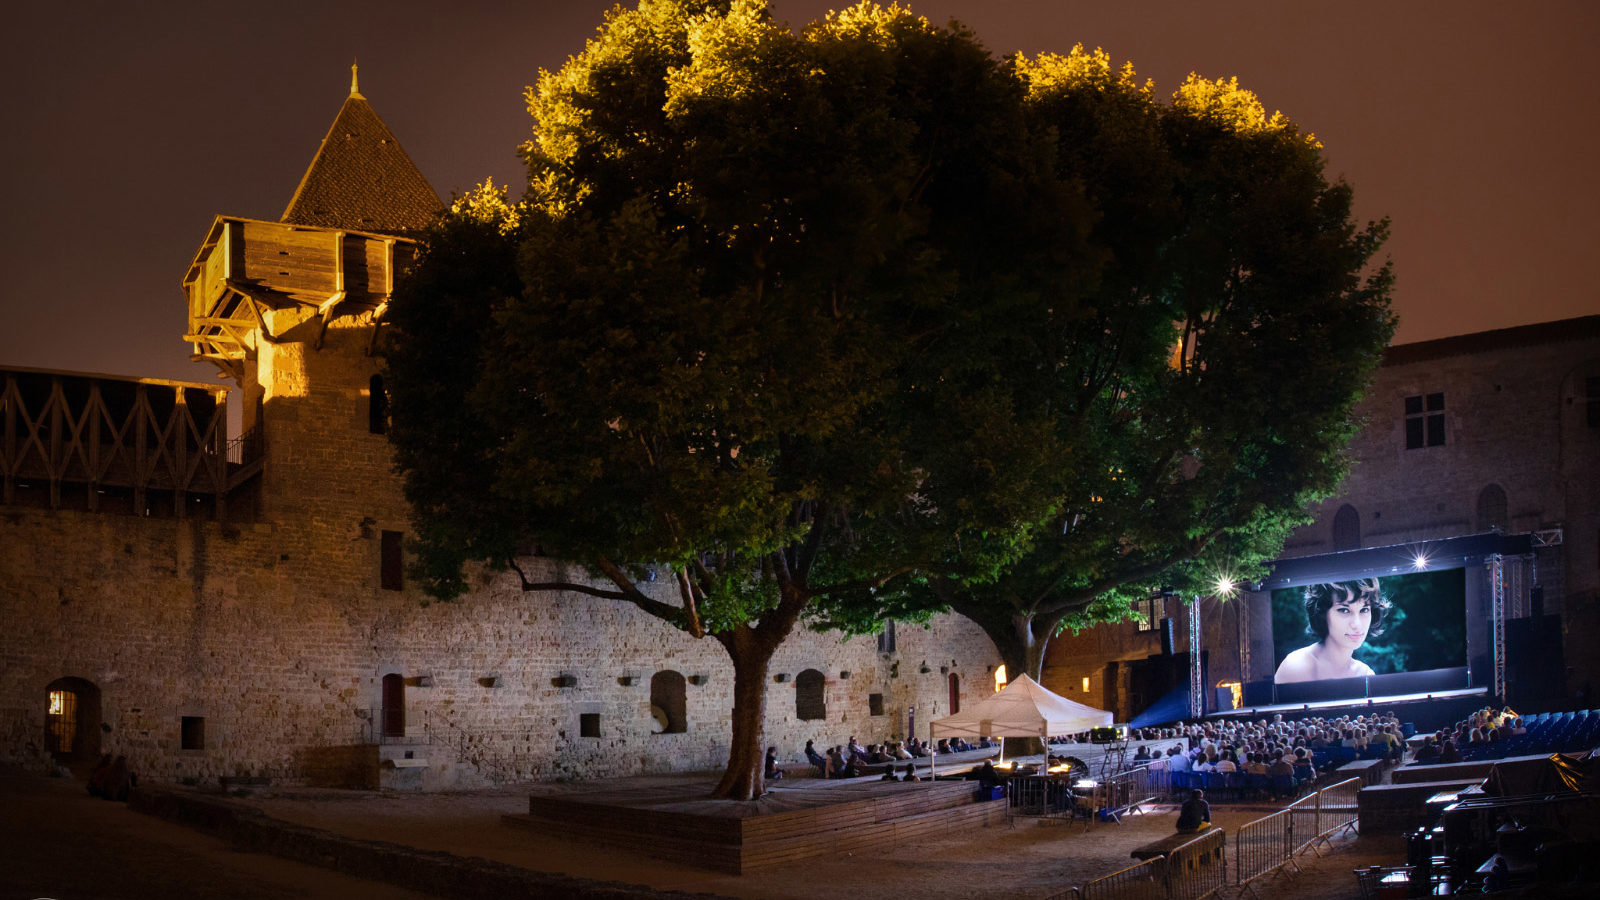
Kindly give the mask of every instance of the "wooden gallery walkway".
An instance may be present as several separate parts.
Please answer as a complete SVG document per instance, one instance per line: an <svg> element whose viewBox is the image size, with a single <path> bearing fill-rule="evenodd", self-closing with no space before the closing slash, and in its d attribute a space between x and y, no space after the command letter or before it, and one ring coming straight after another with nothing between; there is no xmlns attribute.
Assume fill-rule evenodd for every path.
<svg viewBox="0 0 1600 900"><path fill-rule="evenodd" d="M636 783L611 789L598 782L531 794L528 815L506 815L502 821L598 847L606 847L722 872L742 873L799 860L855 850L864 842L902 841L945 831L1007 822L1005 800L977 802L974 783L961 781L898 783L869 777L844 781L804 779L770 785L768 794L753 802L706 799L714 782L688 778L655 787L641 787Z"/></svg>

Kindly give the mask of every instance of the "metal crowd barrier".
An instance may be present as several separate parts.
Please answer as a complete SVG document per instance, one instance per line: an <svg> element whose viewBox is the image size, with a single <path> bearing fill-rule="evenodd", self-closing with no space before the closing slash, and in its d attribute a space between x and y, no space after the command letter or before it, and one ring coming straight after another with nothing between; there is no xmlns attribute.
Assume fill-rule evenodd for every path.
<svg viewBox="0 0 1600 900"><path fill-rule="evenodd" d="M1325 843L1335 833L1342 829L1354 830L1359 818L1358 793L1366 785L1362 778L1351 778L1318 791L1319 805L1319 836Z"/></svg>
<svg viewBox="0 0 1600 900"><path fill-rule="evenodd" d="M1358 819L1357 795L1362 786L1361 778L1351 778L1318 791L1277 812L1243 825L1234 835L1234 885L1259 897L1255 882L1287 866L1298 870L1294 857L1306 849L1328 841L1338 830L1354 828ZM1110 874L1056 895L1049 900L1206 900L1228 885L1224 832L1215 829L1177 847L1164 858L1156 858ZM1125 799L1156 788L1161 782L1146 776L1161 774L1135 770L1105 783L1109 785L1121 780L1122 786L1097 797L1121 794Z"/></svg>
<svg viewBox="0 0 1600 900"><path fill-rule="evenodd" d="M1166 858L1167 897L1171 900L1206 900L1227 884L1225 834L1221 829L1214 829L1174 849Z"/></svg>
<svg viewBox="0 0 1600 900"><path fill-rule="evenodd" d="M1157 857L1099 878L1055 896L1049 900L1207 900L1227 885L1225 835L1221 829L1214 829L1175 848L1165 857Z"/></svg>
<svg viewBox="0 0 1600 900"><path fill-rule="evenodd" d="M1254 893L1252 882L1275 872L1285 865L1294 866L1293 855L1290 845L1289 810L1282 810L1240 827L1234 834L1236 883L1242 888L1248 887Z"/></svg>
<svg viewBox="0 0 1600 900"><path fill-rule="evenodd" d="M1235 880L1240 888L1256 894L1255 881L1276 872L1286 865L1298 871L1294 857L1308 848L1328 843L1332 835L1342 829L1354 829L1358 819L1357 795L1362 785L1361 778L1351 778L1320 790L1271 815L1250 822L1238 829L1235 836Z"/></svg>

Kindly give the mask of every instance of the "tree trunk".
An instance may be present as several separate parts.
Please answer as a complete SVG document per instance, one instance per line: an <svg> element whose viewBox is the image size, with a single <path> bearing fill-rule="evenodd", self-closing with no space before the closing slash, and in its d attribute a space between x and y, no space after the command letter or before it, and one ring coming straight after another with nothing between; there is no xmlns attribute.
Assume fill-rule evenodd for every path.
<svg viewBox="0 0 1600 900"><path fill-rule="evenodd" d="M734 701L731 720L732 732L728 764L724 775L712 793L713 798L755 800L764 792L764 751L763 744L765 700L770 659L775 648L765 647L747 627L717 637L728 652L734 668Z"/></svg>

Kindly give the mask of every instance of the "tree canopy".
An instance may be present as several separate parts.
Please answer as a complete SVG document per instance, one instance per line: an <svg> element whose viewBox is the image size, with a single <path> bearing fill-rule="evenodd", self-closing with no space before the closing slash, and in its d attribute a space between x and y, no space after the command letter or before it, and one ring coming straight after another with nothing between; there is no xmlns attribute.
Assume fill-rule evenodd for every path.
<svg viewBox="0 0 1600 900"><path fill-rule="evenodd" d="M439 599L463 593L469 560L518 571L526 590L562 590L632 604L691 634L719 640L735 665L733 748L720 796L758 796L767 660L802 618L858 629L880 616L946 604L990 626L1018 611L1079 613L1104 591L1152 577L1215 546L1266 547L1315 492L1332 488L1353 398L1387 336L1386 273L1360 278L1383 230L1351 223L1348 188L1324 181L1317 145L1230 82L1189 81L1167 105L1100 53L999 61L961 26L935 27L903 8L860 4L795 31L775 23L759 0L643 0L636 10L615 10L584 50L530 89L529 191L513 204L491 187L454 203L391 303L385 350L396 456L417 521L420 568ZM591 579L547 582L518 563L532 540L545 554L584 563ZM660 574L672 591L644 587Z"/></svg>

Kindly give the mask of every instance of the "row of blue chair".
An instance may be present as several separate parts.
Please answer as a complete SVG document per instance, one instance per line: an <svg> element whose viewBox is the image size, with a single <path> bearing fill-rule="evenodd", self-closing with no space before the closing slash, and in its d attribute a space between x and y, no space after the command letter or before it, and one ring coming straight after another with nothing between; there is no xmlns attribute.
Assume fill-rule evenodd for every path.
<svg viewBox="0 0 1600 900"><path fill-rule="evenodd" d="M1173 772L1170 777L1172 793L1181 795L1193 789L1203 789L1210 797L1242 799L1246 796L1271 796L1276 798L1299 795L1301 785L1313 779L1308 778L1302 779L1292 775L1272 776L1243 773L1187 772Z"/></svg>

